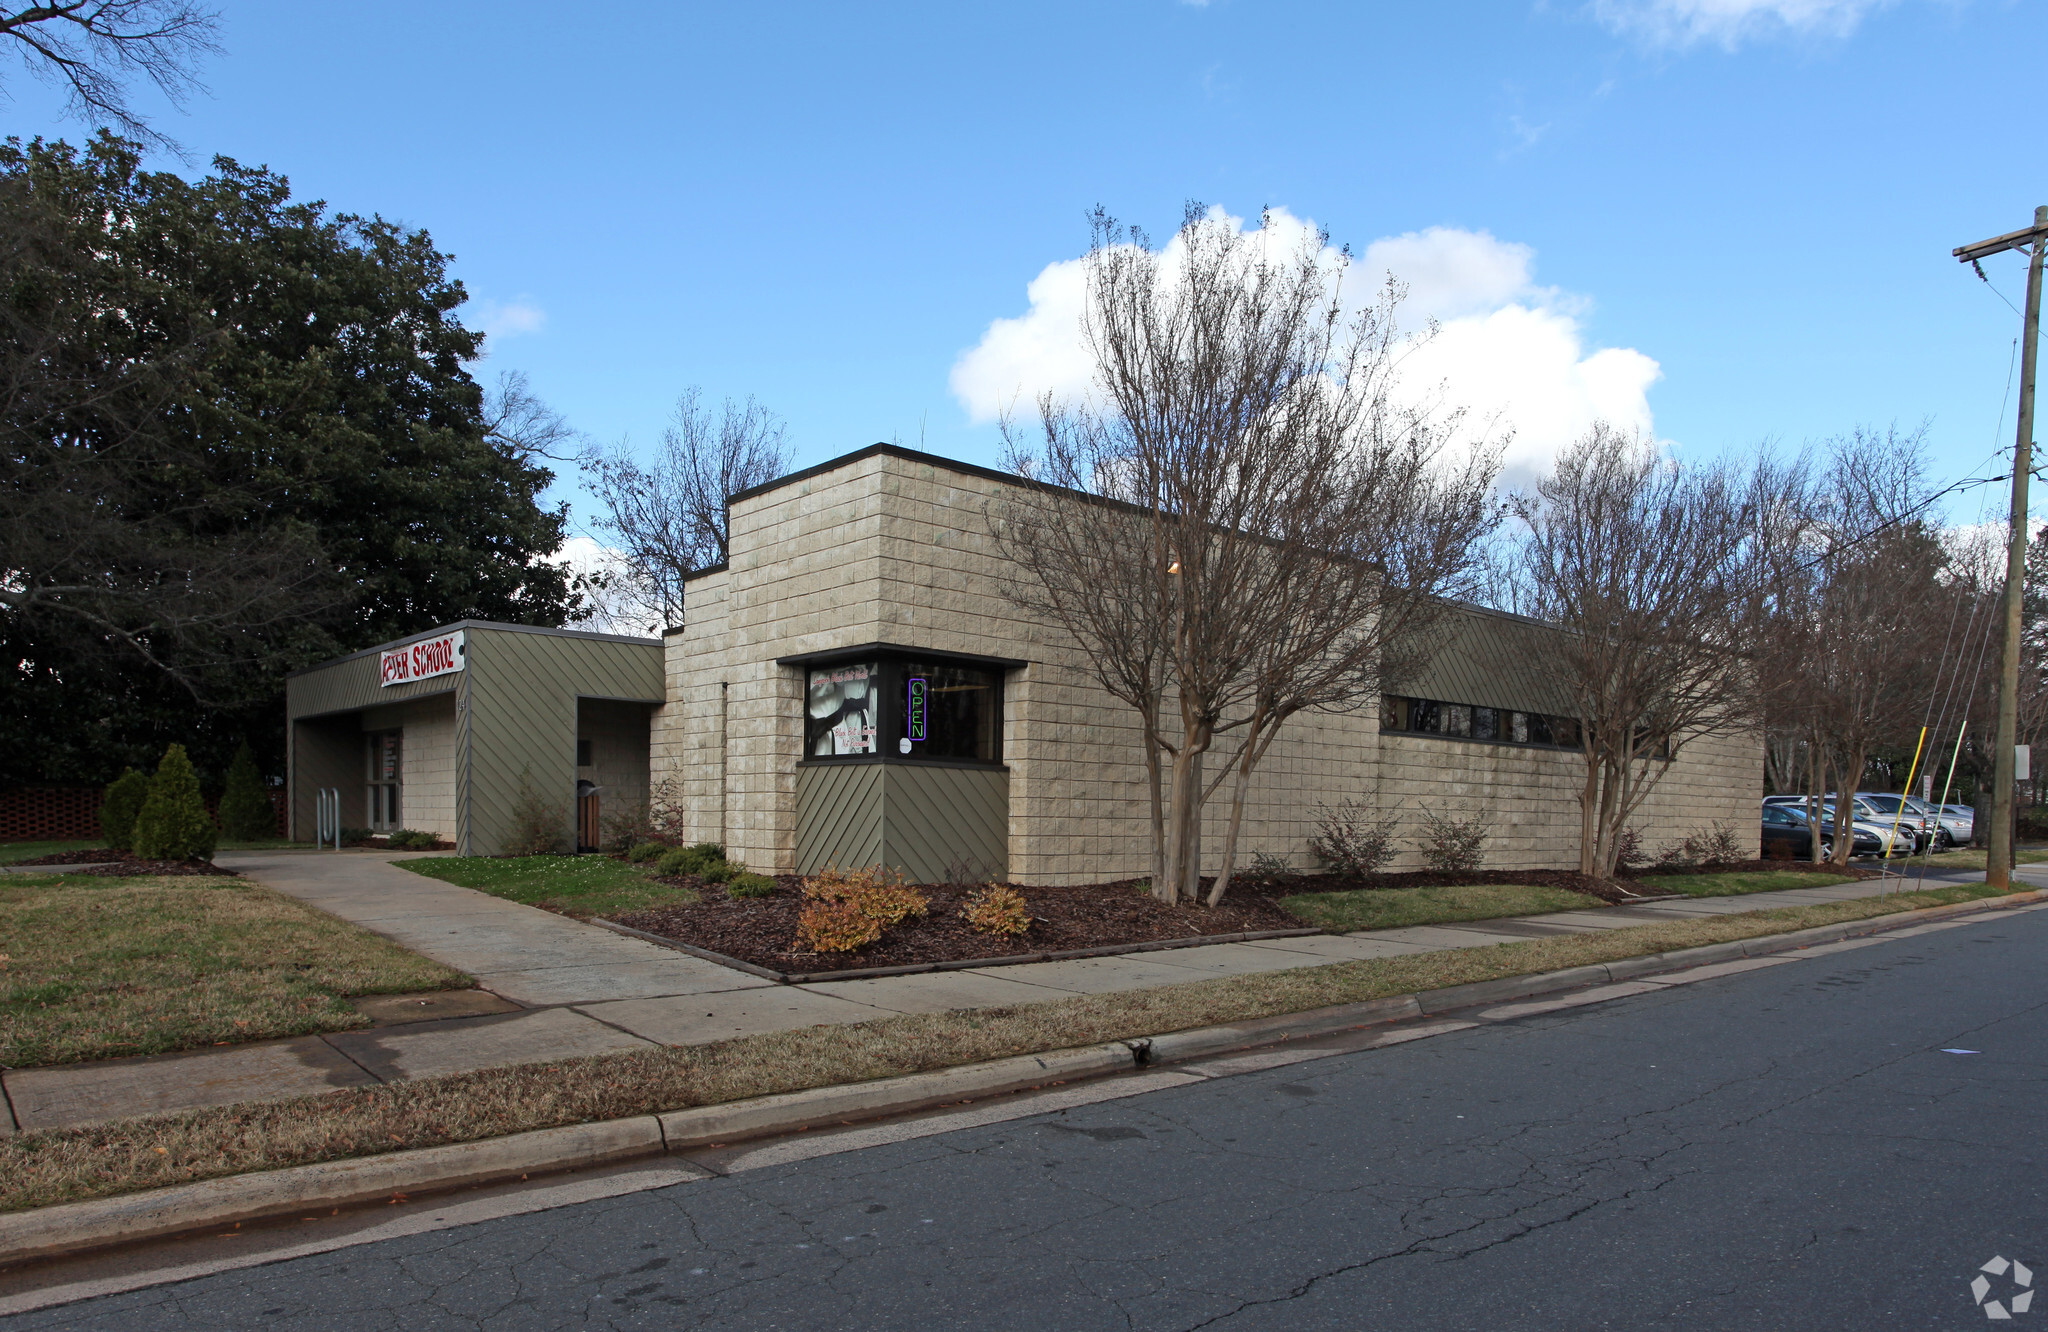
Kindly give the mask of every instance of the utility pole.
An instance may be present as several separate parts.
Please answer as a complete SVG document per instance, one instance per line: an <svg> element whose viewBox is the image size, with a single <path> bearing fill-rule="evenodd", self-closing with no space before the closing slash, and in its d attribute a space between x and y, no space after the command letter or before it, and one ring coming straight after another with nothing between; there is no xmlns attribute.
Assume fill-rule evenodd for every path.
<svg viewBox="0 0 2048 1332"><path fill-rule="evenodd" d="M2013 859L2016 744L2022 597L2028 530L2028 483L2031 465L2035 388L2044 252L2048 250L2048 205L2036 208L2033 227L1954 249L1957 260L1975 265L1981 259L2004 251L2032 247L2023 326L2017 433L2013 471L2007 574L2002 607L2003 632L1994 751L1994 781L1991 823L1987 844L1987 883L2000 890L2009 889Z"/></svg>

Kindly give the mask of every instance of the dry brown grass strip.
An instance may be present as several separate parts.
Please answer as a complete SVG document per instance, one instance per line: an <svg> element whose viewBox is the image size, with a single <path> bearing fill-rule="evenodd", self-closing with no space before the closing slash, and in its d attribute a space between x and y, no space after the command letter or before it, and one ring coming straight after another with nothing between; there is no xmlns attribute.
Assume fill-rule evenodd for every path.
<svg viewBox="0 0 2048 1332"><path fill-rule="evenodd" d="M0 879L0 1066L19 1068L198 1048L215 1044L346 1030L369 1025L344 996L445 989L470 984L464 975L345 921L245 879L224 877L98 878L11 875Z"/></svg>
<svg viewBox="0 0 2048 1332"><path fill-rule="evenodd" d="M1693 919L1477 948L1304 968L1012 1007L895 1016L852 1025L810 1027L705 1045L480 1071L283 1101L253 1103L26 1134L0 1143L0 1212L246 1172L416 1148L911 1073L984 1060L1296 1012L1333 1005L1767 935L1989 896L1993 890L1979 885L1872 899Z"/></svg>

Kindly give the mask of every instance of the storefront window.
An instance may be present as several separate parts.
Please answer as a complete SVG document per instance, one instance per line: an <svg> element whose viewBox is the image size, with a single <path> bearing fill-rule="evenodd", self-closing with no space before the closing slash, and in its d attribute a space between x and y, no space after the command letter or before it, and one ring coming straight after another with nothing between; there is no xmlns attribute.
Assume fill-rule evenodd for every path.
<svg viewBox="0 0 2048 1332"><path fill-rule="evenodd" d="M1000 678L994 671L928 662L905 662L901 667L903 709L897 732L897 752L906 756L994 762L1000 758Z"/></svg>
<svg viewBox="0 0 2048 1332"><path fill-rule="evenodd" d="M869 661L814 668L808 672L806 752L813 757L877 753L880 728L880 666Z"/></svg>
<svg viewBox="0 0 2048 1332"><path fill-rule="evenodd" d="M1001 761L1001 671L937 658L891 657L807 668L806 756L816 758L857 756L995 763Z"/></svg>

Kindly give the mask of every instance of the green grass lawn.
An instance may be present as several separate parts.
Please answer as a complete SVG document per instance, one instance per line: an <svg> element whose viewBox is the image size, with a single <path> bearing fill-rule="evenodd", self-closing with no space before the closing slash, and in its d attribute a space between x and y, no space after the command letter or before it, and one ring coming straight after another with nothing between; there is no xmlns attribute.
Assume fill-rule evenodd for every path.
<svg viewBox="0 0 2048 1332"><path fill-rule="evenodd" d="M16 874L0 876L0 1066L22 1067L189 1049L225 1043L350 1029L370 1025L346 997L466 987L469 978L360 928L243 879L224 877L102 877Z"/></svg>
<svg viewBox="0 0 2048 1332"><path fill-rule="evenodd" d="M1647 875L1632 882L1635 890L1646 894L1668 892L1702 897L1743 894L1825 886L1850 881L1856 876L1804 870L1780 870L1774 871Z"/></svg>
<svg viewBox="0 0 2048 1332"><path fill-rule="evenodd" d="M1334 933L1534 914L1605 905L1597 898L1568 890L1526 885L1460 885L1394 889L1375 889L1294 895L1278 900L1281 907L1305 921Z"/></svg>
<svg viewBox="0 0 2048 1332"><path fill-rule="evenodd" d="M651 866L636 865L598 855L571 856L426 858L397 862L413 872L577 918L606 917L657 906L686 904L697 900L694 893L656 882L650 876Z"/></svg>
<svg viewBox="0 0 2048 1332"><path fill-rule="evenodd" d="M0 865L13 864L60 852L103 848L103 839L73 839L0 843ZM305 845L278 839L250 841L222 841L216 849L221 851L274 849Z"/></svg>
<svg viewBox="0 0 2048 1332"><path fill-rule="evenodd" d="M1920 865L1924 859L1931 870L1963 869L1981 871L1986 868L1986 850L1979 848L1961 848L1925 857L1914 857L1909 864ZM2017 855L2017 863L2022 865L2048 862L2048 850L2020 848ZM1895 862L1893 867L1896 872L1899 862Z"/></svg>

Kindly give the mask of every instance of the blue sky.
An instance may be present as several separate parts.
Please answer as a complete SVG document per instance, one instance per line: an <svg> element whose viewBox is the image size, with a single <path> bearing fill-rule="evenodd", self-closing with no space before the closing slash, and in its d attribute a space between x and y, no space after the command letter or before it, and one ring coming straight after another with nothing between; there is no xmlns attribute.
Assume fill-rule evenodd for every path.
<svg viewBox="0 0 2048 1332"><path fill-rule="evenodd" d="M425 227L450 252L493 339L482 377L513 367L595 439L651 441L680 389L758 397L785 417L804 463L889 437L967 460L992 461L1000 444L985 411L997 378L1031 368L995 352L954 373L997 320L1028 316L1032 280L1086 246L1086 211L1097 203L1164 234L1189 198L1253 219L1265 204L1314 221L1365 256L1407 261L1455 338L1439 367L1454 390L1515 420L1532 466L1588 412L1642 415L1660 436L1701 452L1818 438L1859 424L1928 423L1940 471L1960 478L2010 441L2012 407L1996 432L2018 317L1948 256L1954 245L2025 225L2048 191L2036 121L2045 40L2038 9L2007 0L1637 0L1453 5L1128 1L997 6L761 6L225 2L222 56L206 67L211 92L158 122L202 161L217 152L284 171L299 195ZM44 91L9 74L8 132L76 135ZM2009 255L1986 268L2017 303L2022 264Z"/></svg>

